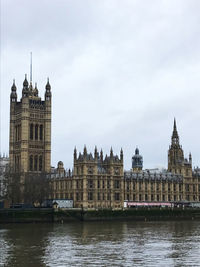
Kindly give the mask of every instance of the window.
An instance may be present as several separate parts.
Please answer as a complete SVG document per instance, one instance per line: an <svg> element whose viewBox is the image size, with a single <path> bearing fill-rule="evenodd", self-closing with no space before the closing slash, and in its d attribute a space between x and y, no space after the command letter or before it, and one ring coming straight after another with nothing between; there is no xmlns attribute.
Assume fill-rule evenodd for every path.
<svg viewBox="0 0 200 267"><path fill-rule="evenodd" d="M152 181L151 186L151 191L155 190L154 189L154 185Z"/></svg>
<svg viewBox="0 0 200 267"><path fill-rule="evenodd" d="M33 124L30 124L30 139L33 140Z"/></svg>
<svg viewBox="0 0 200 267"><path fill-rule="evenodd" d="M148 201L148 196L149 195L145 194L145 201Z"/></svg>
<svg viewBox="0 0 200 267"><path fill-rule="evenodd" d="M38 156L36 155L34 158L34 170L37 171L38 160Z"/></svg>
<svg viewBox="0 0 200 267"><path fill-rule="evenodd" d="M170 192L170 184L168 184L168 192Z"/></svg>
<svg viewBox="0 0 200 267"><path fill-rule="evenodd" d="M98 188L100 188L100 180L98 180Z"/></svg>
<svg viewBox="0 0 200 267"><path fill-rule="evenodd" d="M89 188L93 188L93 180L89 180Z"/></svg>
<svg viewBox="0 0 200 267"><path fill-rule="evenodd" d="M135 182L133 182L133 190L135 190L136 186L135 187Z"/></svg>
<svg viewBox="0 0 200 267"><path fill-rule="evenodd" d="M38 140L38 125L36 123L35 128L35 140Z"/></svg>
<svg viewBox="0 0 200 267"><path fill-rule="evenodd" d="M40 125L40 140L43 140L43 125Z"/></svg>
<svg viewBox="0 0 200 267"><path fill-rule="evenodd" d="M185 189L188 193L189 191L189 184L186 184L185 187Z"/></svg>
<svg viewBox="0 0 200 267"><path fill-rule="evenodd" d="M115 188L120 188L120 181L119 180L115 180Z"/></svg>
<svg viewBox="0 0 200 267"><path fill-rule="evenodd" d="M139 190L142 190L142 184L143 183L139 182Z"/></svg>
<svg viewBox="0 0 200 267"><path fill-rule="evenodd" d="M107 181L107 187L109 190L110 186L110 181Z"/></svg>
<svg viewBox="0 0 200 267"><path fill-rule="evenodd" d="M157 182L157 191L159 191L159 184Z"/></svg>
<svg viewBox="0 0 200 267"><path fill-rule="evenodd" d="M32 171L33 171L33 156L31 155L29 159L29 170Z"/></svg>
<svg viewBox="0 0 200 267"><path fill-rule="evenodd" d="M105 186L105 184L104 179L103 181L103 190Z"/></svg>
<svg viewBox="0 0 200 267"><path fill-rule="evenodd" d="M127 191L129 191L129 182L127 182Z"/></svg>
<svg viewBox="0 0 200 267"><path fill-rule="evenodd" d="M145 183L145 191L149 190L148 189L148 185L146 181Z"/></svg>
<svg viewBox="0 0 200 267"><path fill-rule="evenodd" d="M165 201L165 195L163 195L162 198L163 201Z"/></svg>
<svg viewBox="0 0 200 267"><path fill-rule="evenodd" d="M77 191L76 196L76 200L79 201L79 193Z"/></svg>
<svg viewBox="0 0 200 267"><path fill-rule="evenodd" d="M142 196L143 195L139 194L139 201L142 201Z"/></svg>
<svg viewBox="0 0 200 267"><path fill-rule="evenodd" d="M162 187L162 191L165 191L165 184L163 182Z"/></svg>
<svg viewBox="0 0 200 267"><path fill-rule="evenodd" d="M159 199L159 195L157 195L157 201L161 200Z"/></svg>
<svg viewBox="0 0 200 267"><path fill-rule="evenodd" d="M196 187L197 186L193 185L193 192L196 192Z"/></svg>
<svg viewBox="0 0 200 267"><path fill-rule="evenodd" d="M100 201L101 200L100 193L98 193L98 201Z"/></svg>
<svg viewBox="0 0 200 267"><path fill-rule="evenodd" d="M174 184L174 192L176 192L176 184Z"/></svg>
<svg viewBox="0 0 200 267"><path fill-rule="evenodd" d="M136 199L136 195L134 193L133 195L133 201L137 200Z"/></svg>
<svg viewBox="0 0 200 267"><path fill-rule="evenodd" d="M168 201L171 201L171 197L172 196L168 195Z"/></svg>
<svg viewBox="0 0 200 267"><path fill-rule="evenodd" d="M151 196L151 201L155 200L154 199L153 193Z"/></svg>
<svg viewBox="0 0 200 267"><path fill-rule="evenodd" d="M120 199L120 194L119 193L115 193L115 201L119 201Z"/></svg>
<svg viewBox="0 0 200 267"><path fill-rule="evenodd" d="M42 161L42 156L40 156L39 159L39 171L42 171L43 166Z"/></svg>
<svg viewBox="0 0 200 267"><path fill-rule="evenodd" d="M17 136L17 126L15 126L15 140L16 142L18 137Z"/></svg>
<svg viewBox="0 0 200 267"><path fill-rule="evenodd" d="M92 192L88 192L88 199L89 201L93 200L93 193Z"/></svg>
<svg viewBox="0 0 200 267"><path fill-rule="evenodd" d="M129 194L127 194L127 200L129 200Z"/></svg>

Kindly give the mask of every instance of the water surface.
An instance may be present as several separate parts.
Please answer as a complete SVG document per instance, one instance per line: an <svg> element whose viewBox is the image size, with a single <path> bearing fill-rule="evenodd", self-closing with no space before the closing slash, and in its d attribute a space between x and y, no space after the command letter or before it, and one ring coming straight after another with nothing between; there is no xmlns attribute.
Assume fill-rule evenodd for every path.
<svg viewBox="0 0 200 267"><path fill-rule="evenodd" d="M197 221L187 221L183 222L90 222L62 224L16 224L0 225L0 266L23 267L30 267L53 266L61 267L68 266L200 266L200 223Z"/></svg>

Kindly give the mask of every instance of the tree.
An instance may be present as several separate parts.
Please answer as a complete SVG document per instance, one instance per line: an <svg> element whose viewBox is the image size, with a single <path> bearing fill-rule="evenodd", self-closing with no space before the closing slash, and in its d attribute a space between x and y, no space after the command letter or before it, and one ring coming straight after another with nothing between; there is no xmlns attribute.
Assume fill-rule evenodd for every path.
<svg viewBox="0 0 200 267"><path fill-rule="evenodd" d="M39 203L40 206L44 200L49 198L49 197L52 193L52 189L50 180L47 175L46 173L39 173L37 174L27 174L25 175L24 184L24 203L32 204Z"/></svg>
<svg viewBox="0 0 200 267"><path fill-rule="evenodd" d="M52 190L51 181L46 173L13 173L9 171L5 174L5 183L6 188L7 188L5 197L9 199L10 199L12 204L20 203L24 203L33 205L36 203L40 205L41 205L44 200L50 198L48 197L52 195Z"/></svg>
<svg viewBox="0 0 200 267"><path fill-rule="evenodd" d="M8 169L5 174L4 184L6 189L4 197L8 199L10 199L12 204L15 203L21 203L23 200L22 188L21 183L21 176L23 176L19 173L13 173Z"/></svg>

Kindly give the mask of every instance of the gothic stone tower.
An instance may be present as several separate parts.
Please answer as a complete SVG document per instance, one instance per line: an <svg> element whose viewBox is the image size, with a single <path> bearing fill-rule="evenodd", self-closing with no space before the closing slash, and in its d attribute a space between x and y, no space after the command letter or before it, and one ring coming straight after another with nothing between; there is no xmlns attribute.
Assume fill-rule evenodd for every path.
<svg viewBox="0 0 200 267"><path fill-rule="evenodd" d="M46 86L45 95L45 99L43 102L38 95L37 84L33 89L32 82L28 83L26 75L23 83L22 96L21 100L17 102L17 89L14 81L11 88L10 103L10 128L9 151L10 163L11 171L23 173L32 172L50 172L51 165L51 87L48 79Z"/></svg>
<svg viewBox="0 0 200 267"><path fill-rule="evenodd" d="M171 146L169 147L168 154L168 171L169 171L176 174L181 174L185 177L192 177L192 157L190 153L189 157L189 160L184 158L184 153L182 147L179 142L179 136L177 130L176 124L176 120L174 118L174 124L173 131L171 139Z"/></svg>

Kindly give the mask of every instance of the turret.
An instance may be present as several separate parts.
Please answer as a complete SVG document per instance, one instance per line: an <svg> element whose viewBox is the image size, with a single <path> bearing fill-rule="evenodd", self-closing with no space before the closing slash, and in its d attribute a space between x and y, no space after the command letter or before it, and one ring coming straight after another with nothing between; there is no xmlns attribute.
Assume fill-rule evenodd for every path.
<svg viewBox="0 0 200 267"><path fill-rule="evenodd" d="M77 159L77 151L75 146L74 151L74 161L78 160Z"/></svg>
<svg viewBox="0 0 200 267"><path fill-rule="evenodd" d="M192 166L192 156L190 152L189 155L189 162Z"/></svg>
<svg viewBox="0 0 200 267"><path fill-rule="evenodd" d="M94 156L95 160L97 160L98 156L97 147L95 145Z"/></svg>
<svg viewBox="0 0 200 267"><path fill-rule="evenodd" d="M51 87L49 82L49 78L48 77L47 82L45 89L46 89L45 94L45 100L50 101L51 99Z"/></svg>
<svg viewBox="0 0 200 267"><path fill-rule="evenodd" d="M11 88L11 92L10 96L11 102L17 102L17 95L16 91L17 89L15 84L15 80L13 80L13 84Z"/></svg>
<svg viewBox="0 0 200 267"><path fill-rule="evenodd" d="M123 161L123 151L121 147L120 156L120 160Z"/></svg>
<svg viewBox="0 0 200 267"><path fill-rule="evenodd" d="M103 161L103 152L101 148L100 155L100 159L102 163Z"/></svg>
<svg viewBox="0 0 200 267"><path fill-rule="evenodd" d="M84 158L86 158L87 154L87 149L85 144L84 148L83 153Z"/></svg>
<svg viewBox="0 0 200 267"><path fill-rule="evenodd" d="M113 150L111 146L110 153L110 159L113 159Z"/></svg>
<svg viewBox="0 0 200 267"><path fill-rule="evenodd" d="M143 167L143 159L141 155L139 154L139 150L137 147L135 150L135 154L132 158L132 167L133 171L141 171Z"/></svg>
<svg viewBox="0 0 200 267"><path fill-rule="evenodd" d="M35 88L33 90L33 95L36 97L38 97L38 94L37 83L35 83Z"/></svg>
<svg viewBox="0 0 200 267"><path fill-rule="evenodd" d="M29 89L28 88L29 84L28 83L27 76L25 73L25 79L23 83L22 96L23 98L28 96L29 94Z"/></svg>

